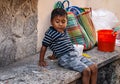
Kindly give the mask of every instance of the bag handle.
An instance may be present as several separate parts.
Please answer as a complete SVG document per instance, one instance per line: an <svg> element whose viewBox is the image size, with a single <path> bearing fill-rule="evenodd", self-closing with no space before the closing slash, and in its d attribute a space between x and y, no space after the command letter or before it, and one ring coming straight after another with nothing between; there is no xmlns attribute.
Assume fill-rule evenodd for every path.
<svg viewBox="0 0 120 84"><path fill-rule="evenodd" d="M70 4L69 0L64 0L63 2L59 1L56 2L54 6L54 10L56 8L61 8L66 9L67 8L71 5ZM67 7L65 8L65 3L67 3Z"/></svg>
<svg viewBox="0 0 120 84"><path fill-rule="evenodd" d="M56 8L64 8L64 6L62 2L61 1L57 1L54 6L54 10Z"/></svg>
<svg viewBox="0 0 120 84"><path fill-rule="evenodd" d="M66 8L70 7L70 4L69 0L64 0L62 4L63 4L63 5L65 9L65 3L67 3L67 7Z"/></svg>

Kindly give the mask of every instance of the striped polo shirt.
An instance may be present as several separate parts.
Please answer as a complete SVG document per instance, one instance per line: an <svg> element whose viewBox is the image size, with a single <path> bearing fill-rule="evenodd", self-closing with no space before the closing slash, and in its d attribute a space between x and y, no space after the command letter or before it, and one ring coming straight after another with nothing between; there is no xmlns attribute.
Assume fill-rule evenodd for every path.
<svg viewBox="0 0 120 84"><path fill-rule="evenodd" d="M66 33L66 29L64 33L61 33L57 31L51 26L48 30L47 32L46 30L45 36L42 42L43 45L47 47L51 47L50 48L53 52L53 54L57 57L58 57L66 53L74 50L73 44L71 42L67 32Z"/></svg>

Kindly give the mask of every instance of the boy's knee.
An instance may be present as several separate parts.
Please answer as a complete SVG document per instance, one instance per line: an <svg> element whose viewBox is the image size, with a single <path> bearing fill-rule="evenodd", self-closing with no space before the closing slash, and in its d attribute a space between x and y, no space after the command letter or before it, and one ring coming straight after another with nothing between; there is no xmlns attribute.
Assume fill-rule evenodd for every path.
<svg viewBox="0 0 120 84"><path fill-rule="evenodd" d="M90 76L91 75L91 71L90 68L86 68L85 70L84 68L83 75L86 76Z"/></svg>
<svg viewBox="0 0 120 84"><path fill-rule="evenodd" d="M98 69L97 64L94 64L89 67L92 73L97 73Z"/></svg>

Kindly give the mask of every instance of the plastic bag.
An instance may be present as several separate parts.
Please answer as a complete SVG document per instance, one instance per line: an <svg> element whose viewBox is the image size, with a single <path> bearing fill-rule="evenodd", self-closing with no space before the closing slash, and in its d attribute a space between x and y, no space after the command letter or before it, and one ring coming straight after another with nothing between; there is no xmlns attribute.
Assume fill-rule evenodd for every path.
<svg viewBox="0 0 120 84"><path fill-rule="evenodd" d="M115 27L116 27L116 26L118 23L119 22L117 18L114 13L111 12L107 10L103 9L99 9L97 10L93 10L92 13L92 19L96 30L105 29L111 29Z"/></svg>

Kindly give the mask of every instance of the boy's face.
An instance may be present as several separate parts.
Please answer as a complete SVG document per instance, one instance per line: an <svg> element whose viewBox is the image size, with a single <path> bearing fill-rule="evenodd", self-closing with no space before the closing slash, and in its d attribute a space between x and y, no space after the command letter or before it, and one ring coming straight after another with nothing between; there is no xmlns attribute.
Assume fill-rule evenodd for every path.
<svg viewBox="0 0 120 84"><path fill-rule="evenodd" d="M52 26L59 32L63 33L65 28L66 28L67 24L67 16L55 16L51 21Z"/></svg>

